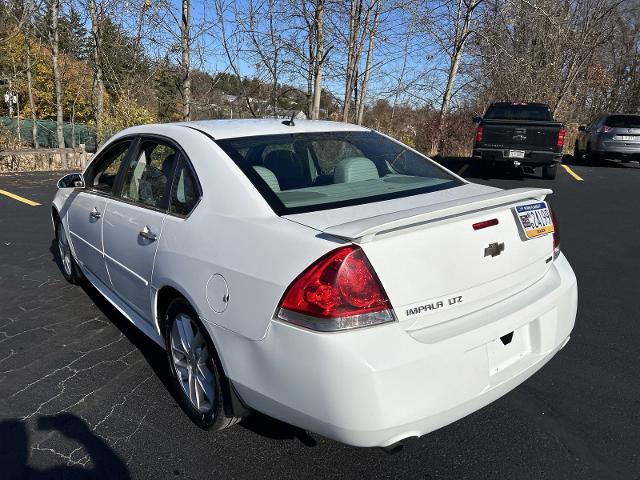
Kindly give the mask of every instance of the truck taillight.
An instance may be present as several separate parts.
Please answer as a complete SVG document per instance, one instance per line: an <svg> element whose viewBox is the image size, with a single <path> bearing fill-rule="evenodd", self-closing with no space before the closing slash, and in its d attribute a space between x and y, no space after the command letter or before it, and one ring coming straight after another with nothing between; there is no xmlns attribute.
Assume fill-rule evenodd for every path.
<svg viewBox="0 0 640 480"><path fill-rule="evenodd" d="M563 148L565 140L566 133L565 129L561 127L558 133L557 142L556 146L560 149Z"/></svg>
<svg viewBox="0 0 640 480"><path fill-rule="evenodd" d="M480 143L482 141L483 137L483 126L478 126L476 129L475 137L475 141L476 143Z"/></svg>
<svg viewBox="0 0 640 480"><path fill-rule="evenodd" d="M276 316L277 319L318 331L336 331L374 325L395 321L395 317L389 300L375 272L361 248L353 244L333 250L316 261L295 279L285 292L280 302Z"/></svg>

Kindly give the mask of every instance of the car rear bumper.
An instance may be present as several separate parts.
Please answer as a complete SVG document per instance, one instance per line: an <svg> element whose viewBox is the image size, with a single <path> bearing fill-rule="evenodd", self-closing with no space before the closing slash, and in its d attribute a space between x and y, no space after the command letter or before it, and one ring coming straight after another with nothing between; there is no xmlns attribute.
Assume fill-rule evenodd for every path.
<svg viewBox="0 0 640 480"><path fill-rule="evenodd" d="M534 166L542 166L561 162L562 157L562 153L544 151L528 150L524 150L525 154L524 158L515 158L509 157L509 151L513 149L476 148L474 147L473 154L474 159L497 163L512 164L516 161L523 165Z"/></svg>
<svg viewBox="0 0 640 480"><path fill-rule="evenodd" d="M524 291L497 304L444 324L407 332L398 323L341 333L321 334L274 321L264 339L243 350L239 347L234 353L236 363L230 376L239 394L248 406L281 420L351 445L362 446L388 446L409 437L421 436L457 420L487 405L520 384L538 370L566 344L575 321L577 302L577 284L572 269L561 254L543 278ZM499 338L514 331L511 343L503 346Z"/></svg>
<svg viewBox="0 0 640 480"><path fill-rule="evenodd" d="M620 142L606 142L606 141L599 144L597 152L601 157L622 160L640 160L640 144L630 145L620 144Z"/></svg>

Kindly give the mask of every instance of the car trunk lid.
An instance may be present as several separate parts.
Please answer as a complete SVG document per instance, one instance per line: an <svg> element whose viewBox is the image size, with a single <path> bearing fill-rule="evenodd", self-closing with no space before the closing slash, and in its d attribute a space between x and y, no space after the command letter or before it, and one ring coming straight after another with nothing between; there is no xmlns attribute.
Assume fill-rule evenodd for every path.
<svg viewBox="0 0 640 480"><path fill-rule="evenodd" d="M317 222L313 214L293 214L290 219L321 231L325 234L360 244L385 288L400 324L408 330L416 330L454 319L493 304L526 288L542 278L549 267L553 251L553 241L550 235L525 240L512 207L541 200L552 191L545 189L522 189L489 192L368 217L355 218L339 225L327 226ZM492 225L475 230L473 226L486 221Z"/></svg>

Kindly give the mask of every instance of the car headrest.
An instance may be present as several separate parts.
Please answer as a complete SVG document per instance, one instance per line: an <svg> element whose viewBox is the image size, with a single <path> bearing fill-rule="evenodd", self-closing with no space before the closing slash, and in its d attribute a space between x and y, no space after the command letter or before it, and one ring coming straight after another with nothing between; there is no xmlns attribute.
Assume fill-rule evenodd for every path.
<svg viewBox="0 0 640 480"><path fill-rule="evenodd" d="M375 179L379 179L379 174L376 166L373 161L363 157L352 157L341 160L335 167L333 176L334 180L334 183L347 183Z"/></svg>
<svg viewBox="0 0 640 480"><path fill-rule="evenodd" d="M302 163L299 160L294 152L290 150L280 149L282 150L275 150L267 154L264 160L264 166L275 174L281 189L286 190L307 187Z"/></svg>
<svg viewBox="0 0 640 480"><path fill-rule="evenodd" d="M175 158L175 153L172 153L167 155L163 161L161 168L162 172L168 180L170 178L172 171Z"/></svg>
<svg viewBox="0 0 640 480"><path fill-rule="evenodd" d="M280 192L280 187L278 181L274 173L270 170L264 167L260 166L254 166L253 168L274 192Z"/></svg>

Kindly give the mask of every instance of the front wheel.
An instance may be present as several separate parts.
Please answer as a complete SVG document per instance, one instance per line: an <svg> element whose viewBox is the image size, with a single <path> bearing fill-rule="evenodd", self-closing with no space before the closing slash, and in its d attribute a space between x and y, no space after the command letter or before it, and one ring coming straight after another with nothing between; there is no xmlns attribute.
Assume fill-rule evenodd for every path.
<svg viewBox="0 0 640 480"><path fill-rule="evenodd" d="M543 166L542 171L542 177L545 179L551 179L549 180L555 179L557 171L557 164L553 164L551 165L547 165Z"/></svg>
<svg viewBox="0 0 640 480"><path fill-rule="evenodd" d="M215 354L215 348L197 314L184 298L177 298L171 302L168 308L164 334L166 350L176 392L181 405L192 421L202 429L221 430L238 422L241 418L225 414L230 408L225 409L225 397L222 386L226 379Z"/></svg>
<svg viewBox="0 0 640 480"><path fill-rule="evenodd" d="M79 284L83 281L84 277L80 268L73 257L66 232L62 221L56 217L55 224L56 242L58 246L58 250L62 273L67 281L73 284Z"/></svg>

